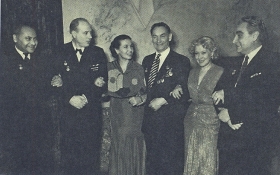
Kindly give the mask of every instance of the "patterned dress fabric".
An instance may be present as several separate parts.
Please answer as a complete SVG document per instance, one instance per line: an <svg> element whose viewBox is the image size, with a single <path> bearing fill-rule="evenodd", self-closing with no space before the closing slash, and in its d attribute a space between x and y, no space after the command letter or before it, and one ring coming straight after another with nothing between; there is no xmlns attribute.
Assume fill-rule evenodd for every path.
<svg viewBox="0 0 280 175"><path fill-rule="evenodd" d="M129 102L129 98L134 96L143 95L145 92L144 71L141 65L133 61L130 61L125 72L123 72L118 62L116 61L108 63L108 94L111 96L110 107L111 135L112 142L110 156L110 160L109 171L110 175L145 175L145 158L146 152L143 133L142 134L141 129L144 112L143 106L133 107Z"/></svg>
<svg viewBox="0 0 280 175"><path fill-rule="evenodd" d="M198 80L199 76L200 68L195 69L191 70L190 75L188 81L188 87L190 95L192 102L188 109L187 114L184 121L185 135L185 156L184 175L217 175L217 141L220 122L217 115L211 96L221 75L223 72L223 68L220 67L213 64L201 81L201 82L198 86Z"/></svg>

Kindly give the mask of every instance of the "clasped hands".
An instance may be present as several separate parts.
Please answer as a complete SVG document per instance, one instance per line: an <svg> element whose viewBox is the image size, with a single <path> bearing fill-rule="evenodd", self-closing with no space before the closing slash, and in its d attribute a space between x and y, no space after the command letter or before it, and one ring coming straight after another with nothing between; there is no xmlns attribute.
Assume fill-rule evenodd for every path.
<svg viewBox="0 0 280 175"><path fill-rule="evenodd" d="M69 102L72 106L78 109L80 109L84 107L88 102L86 97L83 93L83 95L76 95L71 98Z"/></svg>
<svg viewBox="0 0 280 175"><path fill-rule="evenodd" d="M149 107L153 109L155 111L156 111L161 108L161 106L168 104L166 100L165 99L161 97L162 98L155 98L150 102ZM177 85L174 89L174 90L170 92L170 96L171 94L174 98L179 99L180 99L182 94L183 94L183 91L181 85Z"/></svg>

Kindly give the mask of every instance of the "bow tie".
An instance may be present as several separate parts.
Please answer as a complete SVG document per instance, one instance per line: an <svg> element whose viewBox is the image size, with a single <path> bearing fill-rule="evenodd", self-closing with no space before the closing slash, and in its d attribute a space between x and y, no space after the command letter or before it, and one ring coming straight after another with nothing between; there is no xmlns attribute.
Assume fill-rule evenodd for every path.
<svg viewBox="0 0 280 175"><path fill-rule="evenodd" d="M28 53L23 53L25 57L24 58L25 61L28 61L29 59L28 55L30 54Z"/></svg>
<svg viewBox="0 0 280 175"><path fill-rule="evenodd" d="M75 50L77 54L77 52L79 52L81 56L82 54L83 53L81 49L77 49Z"/></svg>

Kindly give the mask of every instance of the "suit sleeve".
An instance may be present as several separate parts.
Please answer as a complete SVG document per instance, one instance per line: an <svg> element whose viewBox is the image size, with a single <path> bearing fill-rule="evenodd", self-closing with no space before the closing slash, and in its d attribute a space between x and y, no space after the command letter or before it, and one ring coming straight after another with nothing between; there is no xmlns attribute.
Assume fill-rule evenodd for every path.
<svg viewBox="0 0 280 175"><path fill-rule="evenodd" d="M190 70L190 62L188 58L183 56L177 61L176 67L174 71L174 76L175 86L164 94L163 93L163 97L170 105L179 101L180 102L185 101L189 99L189 94L187 86L187 82ZM181 98L179 100L174 98L170 93L177 85L181 85L181 86L183 90L183 94Z"/></svg>
<svg viewBox="0 0 280 175"><path fill-rule="evenodd" d="M94 72L92 79L93 83L92 91L91 95L92 99L100 99L102 95L103 94L107 93L108 87L108 78L107 63L107 59L106 55L103 50L104 49L98 48L97 52L99 52L96 55L96 59L98 59L98 63L99 65L98 70ZM99 87L94 84L95 80L100 77L102 77L105 83L106 84L102 87ZM88 97L90 95L88 94L84 94Z"/></svg>

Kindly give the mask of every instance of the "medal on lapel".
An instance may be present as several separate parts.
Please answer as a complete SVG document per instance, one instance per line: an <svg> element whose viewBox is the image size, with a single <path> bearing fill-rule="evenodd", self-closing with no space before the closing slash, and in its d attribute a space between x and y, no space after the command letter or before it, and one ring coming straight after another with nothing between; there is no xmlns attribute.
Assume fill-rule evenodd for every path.
<svg viewBox="0 0 280 175"><path fill-rule="evenodd" d="M70 67L66 61L64 61L64 66L66 67L66 71L70 71Z"/></svg>
<svg viewBox="0 0 280 175"><path fill-rule="evenodd" d="M19 70L22 70L23 68L22 64L19 64Z"/></svg>

